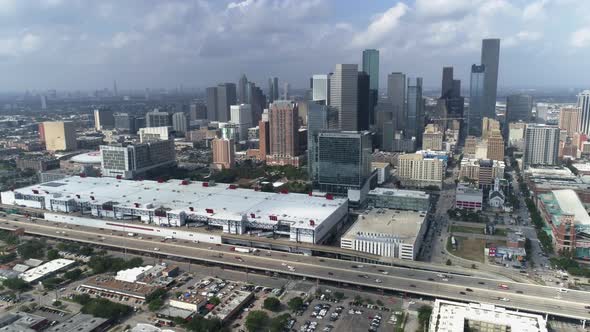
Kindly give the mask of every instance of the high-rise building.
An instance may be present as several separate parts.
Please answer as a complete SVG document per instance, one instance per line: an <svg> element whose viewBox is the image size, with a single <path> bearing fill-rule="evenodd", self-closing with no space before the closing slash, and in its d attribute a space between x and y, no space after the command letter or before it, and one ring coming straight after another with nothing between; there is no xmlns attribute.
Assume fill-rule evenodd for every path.
<svg viewBox="0 0 590 332"><path fill-rule="evenodd" d="M173 130L177 132L178 133L183 135L187 133L189 128L189 120L187 116L184 112L177 112L172 115L172 124Z"/></svg>
<svg viewBox="0 0 590 332"><path fill-rule="evenodd" d="M387 101L381 101L376 105L375 112L375 123L377 131L377 145L381 150L388 151L393 151L393 146L394 134L396 130L397 126L397 119L391 102Z"/></svg>
<svg viewBox="0 0 590 332"><path fill-rule="evenodd" d="M206 90L207 115L207 120L212 121L217 121L217 87L208 87Z"/></svg>
<svg viewBox="0 0 590 332"><path fill-rule="evenodd" d="M117 83L115 79L113 82L113 93L116 98L118 96L118 92Z"/></svg>
<svg viewBox="0 0 590 332"><path fill-rule="evenodd" d="M248 136L248 128L252 127L252 110L251 105L247 104L242 104L238 105L231 105L231 118L230 122L235 124L239 126L239 140L243 141L247 140Z"/></svg>
<svg viewBox="0 0 590 332"><path fill-rule="evenodd" d="M338 128L338 111L327 105L323 105L311 102L307 103L308 113L308 118L307 131L308 137L307 141L308 145L308 158L307 162L308 166L308 173L311 181L317 183L318 177L318 166L319 168L318 159L319 158L318 151L318 136L320 132L328 130L334 130Z"/></svg>
<svg viewBox="0 0 590 332"><path fill-rule="evenodd" d="M505 123L516 122L521 121L526 122L530 122L532 118L533 99L530 95L520 94L515 94L507 96Z"/></svg>
<svg viewBox="0 0 590 332"><path fill-rule="evenodd" d="M448 98L452 97L454 80L453 79L453 67L443 67L443 72L441 90L441 98Z"/></svg>
<svg viewBox="0 0 590 332"><path fill-rule="evenodd" d="M370 89L378 91L379 89L379 50L373 49L364 49L362 56L362 71L368 74L370 78Z"/></svg>
<svg viewBox="0 0 590 332"><path fill-rule="evenodd" d="M320 74L318 75L313 75L312 80L312 100L317 103L322 103L325 105L330 105L330 80L331 74Z"/></svg>
<svg viewBox="0 0 590 332"><path fill-rule="evenodd" d="M558 127L539 124L527 124L525 131L524 151L523 162L525 166L534 165L556 165L558 161L560 130Z"/></svg>
<svg viewBox="0 0 590 332"><path fill-rule="evenodd" d="M153 171L159 168L170 167L176 165L174 144L174 140L161 140L152 142L123 146L114 146L106 145L100 146L102 164L101 175L109 177L119 177L123 179L133 179L150 171Z"/></svg>
<svg viewBox="0 0 590 332"><path fill-rule="evenodd" d="M590 135L590 90L586 90L578 94L578 99L577 106L580 111L580 117L578 131L583 134Z"/></svg>
<svg viewBox="0 0 590 332"><path fill-rule="evenodd" d="M270 156L267 156L267 163L278 165L288 165L299 166L299 156L298 109L295 103L288 101L279 100L274 102L270 105L269 114L270 146Z"/></svg>
<svg viewBox="0 0 590 332"><path fill-rule="evenodd" d="M471 69L470 92L469 109L467 119L468 135L480 136L482 130L481 126L482 122L482 118L484 115L484 108L486 107L485 100L485 92L484 88L485 82L485 75L486 69L485 65L477 65L473 64ZM495 119L495 116L491 117Z"/></svg>
<svg viewBox="0 0 590 332"><path fill-rule="evenodd" d="M443 134L438 126L434 124L427 124L424 130L422 141L422 150L434 150L436 151L443 150Z"/></svg>
<svg viewBox="0 0 590 332"><path fill-rule="evenodd" d="M368 74L364 72L358 72L357 93L357 130L361 131L369 129L370 121L372 117L371 114L372 112L371 107L370 82L370 78Z"/></svg>
<svg viewBox="0 0 590 332"><path fill-rule="evenodd" d="M389 101L391 104L396 121L396 129L405 128L406 114L406 90L407 88L406 75L399 72L395 72L388 75L388 79L387 94Z"/></svg>
<svg viewBox="0 0 590 332"><path fill-rule="evenodd" d="M111 110L106 108L94 109L95 130L100 131L100 130L113 129L115 125L114 112Z"/></svg>
<svg viewBox="0 0 590 332"><path fill-rule="evenodd" d="M273 102L279 99L279 82L278 77L273 77L273 90L272 88L273 94L273 99L272 97Z"/></svg>
<svg viewBox="0 0 590 332"><path fill-rule="evenodd" d="M339 113L339 124L340 130L350 131L354 131L358 130L358 68L356 64L337 64L333 75L330 82L330 105L337 109Z"/></svg>
<svg viewBox="0 0 590 332"><path fill-rule="evenodd" d="M441 189L443 182L445 170L444 162L442 159L427 157L421 154L415 153L417 154L403 154L398 157L398 168L397 175L403 186L420 187L435 186Z"/></svg>
<svg viewBox="0 0 590 332"><path fill-rule="evenodd" d="M452 93L452 97L454 98L462 96L461 95L461 80L455 79L453 79Z"/></svg>
<svg viewBox="0 0 590 332"><path fill-rule="evenodd" d="M504 161L504 140L500 133L499 129L498 131L493 132L487 139L487 159L492 160Z"/></svg>
<svg viewBox="0 0 590 332"><path fill-rule="evenodd" d="M41 107L42 110L46 110L47 108L47 97L45 95L41 95L40 97Z"/></svg>
<svg viewBox="0 0 590 332"><path fill-rule="evenodd" d="M162 112L157 109L154 110L154 111L146 113L146 123L147 127L162 127L171 126L171 122L170 115L168 112Z"/></svg>
<svg viewBox="0 0 590 332"><path fill-rule="evenodd" d="M157 127L141 128L137 131L140 138L140 143L155 142L153 141L167 140L171 139L170 132L171 134L171 128L167 126L163 127Z"/></svg>
<svg viewBox="0 0 590 332"><path fill-rule="evenodd" d="M421 141L424 127L424 101L422 93L422 78L418 77L412 80L408 77L407 98L407 115L405 123L407 138L415 137L417 141Z"/></svg>
<svg viewBox="0 0 590 332"><path fill-rule="evenodd" d="M221 170L222 169L227 169L235 167L235 148L233 139L215 138L212 142L213 161L212 164L213 168Z"/></svg>
<svg viewBox="0 0 590 332"><path fill-rule="evenodd" d="M517 149L522 150L524 146L524 138L526 126L526 123L522 122L516 122L514 123L509 123L508 128L509 126L508 141L508 145Z"/></svg>
<svg viewBox="0 0 590 332"><path fill-rule="evenodd" d="M228 122L230 119L230 106L237 103L236 89L236 85L233 83L222 83L217 86L217 121L224 122Z"/></svg>
<svg viewBox="0 0 590 332"><path fill-rule="evenodd" d="M360 132L344 132L320 132L318 135L318 174L317 178L319 189L324 192L346 195L350 189L358 190L362 188L366 185L371 173L371 154L372 150L371 135L368 131Z"/></svg>
<svg viewBox="0 0 590 332"><path fill-rule="evenodd" d="M119 130L126 131L132 133L136 133L139 128L136 127L136 117L127 113L119 113L114 115L114 120L115 124L114 127Z"/></svg>
<svg viewBox="0 0 590 332"><path fill-rule="evenodd" d="M283 86L283 100L289 100L290 98L290 84L287 82L285 82Z"/></svg>
<svg viewBox="0 0 590 332"><path fill-rule="evenodd" d="M69 151L77 149L76 132L74 122L67 121L65 122L58 121L60 122L43 122L42 124L44 141L47 151Z"/></svg>
<svg viewBox="0 0 590 332"><path fill-rule="evenodd" d="M270 154L270 130L269 123L268 119L263 119L259 121L259 151L258 160L266 161L266 156Z"/></svg>
<svg viewBox="0 0 590 332"><path fill-rule="evenodd" d="M569 137L573 137L573 134L577 132L580 121L580 109L576 107L564 107L560 109L559 128L566 131Z"/></svg>
<svg viewBox="0 0 590 332"><path fill-rule="evenodd" d="M500 130L500 125L499 121L492 118L484 117L482 120L482 133L481 137L482 139L486 139L494 134L499 134Z"/></svg>
<svg viewBox="0 0 590 332"><path fill-rule="evenodd" d="M496 117L495 109L497 94L497 87L500 51L500 39L482 39L481 64L485 67L484 80L484 105L482 115L492 118Z"/></svg>
<svg viewBox="0 0 590 332"><path fill-rule="evenodd" d="M200 102L194 102L196 103L191 103L189 107L189 117L190 121L195 121L201 119L207 119L207 106L204 104Z"/></svg>
<svg viewBox="0 0 590 332"><path fill-rule="evenodd" d="M249 103L247 96L248 92L247 93L247 88L248 80L245 74L244 75L243 73L238 82L237 99L238 103Z"/></svg>

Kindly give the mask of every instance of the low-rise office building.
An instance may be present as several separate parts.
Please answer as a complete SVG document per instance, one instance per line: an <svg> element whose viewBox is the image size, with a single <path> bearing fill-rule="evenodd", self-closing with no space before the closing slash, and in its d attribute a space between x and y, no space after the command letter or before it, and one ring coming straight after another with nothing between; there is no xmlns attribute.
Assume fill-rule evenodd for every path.
<svg viewBox="0 0 590 332"><path fill-rule="evenodd" d="M61 259L56 259L28 270L21 274L20 278L27 282L31 283L36 282L53 275L58 272L66 269L74 265L75 261L67 259L59 258Z"/></svg>
<svg viewBox="0 0 590 332"><path fill-rule="evenodd" d="M428 332L435 332L479 331L508 331L531 332L547 332L547 322L542 315L534 314L511 310L491 304L477 303L468 303L458 302L436 299L429 322Z"/></svg>
<svg viewBox="0 0 590 332"><path fill-rule="evenodd" d="M455 203L455 208L462 209L466 209L478 211L482 211L483 201L483 190L475 186L463 183L459 183L456 188Z"/></svg>
<svg viewBox="0 0 590 332"><path fill-rule="evenodd" d="M415 260L420 248L426 227L427 212L404 211L389 209L376 209L371 210L366 214L360 215L358 219L355 223L341 238L341 248L370 253L381 256L411 260Z"/></svg>

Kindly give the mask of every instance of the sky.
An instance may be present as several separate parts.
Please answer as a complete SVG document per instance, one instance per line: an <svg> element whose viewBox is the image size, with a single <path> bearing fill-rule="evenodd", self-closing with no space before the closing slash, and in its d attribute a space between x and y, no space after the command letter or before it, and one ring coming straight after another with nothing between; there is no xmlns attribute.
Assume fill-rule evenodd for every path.
<svg viewBox="0 0 590 332"><path fill-rule="evenodd" d="M294 87L306 87L312 74L332 72L336 63L361 63L361 51L366 48L380 49L380 82L384 89L387 72L401 71L411 77L422 76L426 87L440 87L442 66L455 66L455 74L467 88L470 65L480 61L481 38L501 38L499 87L557 87L590 88L590 1L586 0L298 0L99 0L0 0L0 91L56 89L61 90L87 90L111 88L115 79L120 90L130 89L187 87L202 88L221 82L236 82L243 72L258 85L266 87L267 77L274 76Z"/></svg>

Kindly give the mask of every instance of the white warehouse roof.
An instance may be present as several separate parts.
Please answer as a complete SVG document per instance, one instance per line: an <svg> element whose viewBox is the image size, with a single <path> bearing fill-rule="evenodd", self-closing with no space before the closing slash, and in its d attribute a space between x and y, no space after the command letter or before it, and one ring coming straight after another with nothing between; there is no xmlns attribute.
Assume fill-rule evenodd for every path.
<svg viewBox="0 0 590 332"><path fill-rule="evenodd" d="M55 259L39 266L26 271L21 274L21 279L27 282L32 282L37 281L45 277L63 269L72 265L76 262L68 259Z"/></svg>

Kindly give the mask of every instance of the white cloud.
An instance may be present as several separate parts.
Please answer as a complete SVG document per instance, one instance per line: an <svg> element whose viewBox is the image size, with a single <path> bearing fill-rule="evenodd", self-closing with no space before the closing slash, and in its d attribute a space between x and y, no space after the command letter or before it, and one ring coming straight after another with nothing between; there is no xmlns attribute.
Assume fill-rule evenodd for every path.
<svg viewBox="0 0 590 332"><path fill-rule="evenodd" d="M227 9L242 8L248 7L249 6L253 4L254 0L243 0L245 1L237 2L231 2L227 5Z"/></svg>
<svg viewBox="0 0 590 332"><path fill-rule="evenodd" d="M36 50L40 47L41 43L41 38L37 35L30 33L26 33L21 39L20 43L20 47L23 52L28 53L32 52Z"/></svg>
<svg viewBox="0 0 590 332"><path fill-rule="evenodd" d="M185 22L181 18L187 15L192 6L188 3L176 2L163 2L154 8L145 18L145 28L148 30L155 30L163 27L169 25L175 25L182 24Z"/></svg>
<svg viewBox="0 0 590 332"><path fill-rule="evenodd" d="M110 47L118 49L118 48L122 48L126 46L131 43L139 41L143 39L143 37L140 33L134 32L118 32L113 36L109 45Z"/></svg>
<svg viewBox="0 0 590 332"><path fill-rule="evenodd" d="M572 34L570 40L570 42L573 47L580 48L590 46L590 27L585 27L580 29L579 29Z"/></svg>
<svg viewBox="0 0 590 332"><path fill-rule="evenodd" d="M540 20L545 18L546 17L545 6L547 2L546 0L540 0L532 3L526 6L523 11L523 18L525 21L536 20Z"/></svg>
<svg viewBox="0 0 590 332"><path fill-rule="evenodd" d="M403 3L398 3L386 11L375 16L365 31L359 33L353 38L352 43L353 46L361 47L374 45L380 42L390 34L392 33L395 28L399 25L401 19L407 12L409 8Z"/></svg>
<svg viewBox="0 0 590 332"><path fill-rule="evenodd" d="M6 15L11 14L15 12L17 8L17 0L0 0L0 14L2 14Z"/></svg>
<svg viewBox="0 0 590 332"><path fill-rule="evenodd" d="M478 6L481 0L416 0L416 10L418 15L426 17L439 17L450 16L464 13Z"/></svg>

